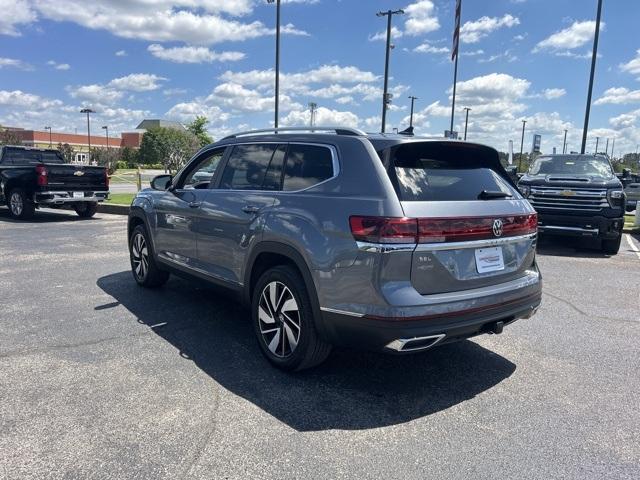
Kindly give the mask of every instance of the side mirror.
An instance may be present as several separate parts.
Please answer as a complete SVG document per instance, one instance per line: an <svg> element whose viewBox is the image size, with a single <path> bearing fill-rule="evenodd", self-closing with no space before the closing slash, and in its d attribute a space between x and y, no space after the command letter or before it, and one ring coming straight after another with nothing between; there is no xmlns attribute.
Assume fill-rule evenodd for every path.
<svg viewBox="0 0 640 480"><path fill-rule="evenodd" d="M165 175L160 175L156 176L151 180L150 185L152 189L158 190L165 191L169 188L171 184L172 176L167 174L163 174Z"/></svg>

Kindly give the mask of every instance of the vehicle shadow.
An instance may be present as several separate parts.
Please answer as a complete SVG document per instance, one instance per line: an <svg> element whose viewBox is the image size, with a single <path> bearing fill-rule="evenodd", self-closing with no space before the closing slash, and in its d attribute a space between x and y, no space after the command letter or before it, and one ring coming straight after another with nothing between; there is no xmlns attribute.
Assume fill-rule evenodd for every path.
<svg viewBox="0 0 640 480"><path fill-rule="evenodd" d="M605 259L611 256L600 252L600 241L589 238L539 235L537 246L537 253L549 256L559 256L589 258L600 258Z"/></svg>
<svg viewBox="0 0 640 480"><path fill-rule="evenodd" d="M97 218L82 218L77 215L74 210L61 209L57 210L48 209L44 210L36 210L33 217L27 220L17 220L12 218L9 213L9 209L5 207L0 207L0 222L17 223L47 223L67 221L88 221L97 220Z"/></svg>
<svg viewBox="0 0 640 480"><path fill-rule="evenodd" d="M251 402L271 415L298 431L315 431L329 429L367 429L403 423L441 411L472 398L508 378L517 368L512 362L470 341L440 347L418 355L396 356L357 351L335 350L327 361L317 368L294 374L284 373L272 367L260 353L246 310L215 290L173 277L164 288L157 290L142 289L136 285L129 271L103 276L96 284L116 301L95 309L121 304L178 350L180 357L192 361L221 386Z"/></svg>

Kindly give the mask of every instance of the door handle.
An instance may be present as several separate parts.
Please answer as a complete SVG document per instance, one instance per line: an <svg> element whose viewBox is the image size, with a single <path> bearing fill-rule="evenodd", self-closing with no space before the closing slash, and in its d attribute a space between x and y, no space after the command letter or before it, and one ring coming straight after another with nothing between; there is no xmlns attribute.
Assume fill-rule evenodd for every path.
<svg viewBox="0 0 640 480"><path fill-rule="evenodd" d="M196 201L192 202L191 202L188 204L190 208L198 208L202 205L201 204L200 202L194 202Z"/></svg>
<svg viewBox="0 0 640 480"><path fill-rule="evenodd" d="M251 205L247 205L242 208L242 211L248 214L254 214L259 212L260 208L257 206Z"/></svg>

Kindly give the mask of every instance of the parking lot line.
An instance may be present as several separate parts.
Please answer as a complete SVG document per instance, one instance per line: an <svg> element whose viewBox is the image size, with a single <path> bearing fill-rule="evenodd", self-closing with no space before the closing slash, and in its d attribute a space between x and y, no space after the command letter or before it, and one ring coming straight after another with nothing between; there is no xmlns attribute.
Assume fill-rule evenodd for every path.
<svg viewBox="0 0 640 480"><path fill-rule="evenodd" d="M633 240L631 236L632 235L626 234L626 238L628 243L630 247L635 253L640 260L640 250Z"/></svg>

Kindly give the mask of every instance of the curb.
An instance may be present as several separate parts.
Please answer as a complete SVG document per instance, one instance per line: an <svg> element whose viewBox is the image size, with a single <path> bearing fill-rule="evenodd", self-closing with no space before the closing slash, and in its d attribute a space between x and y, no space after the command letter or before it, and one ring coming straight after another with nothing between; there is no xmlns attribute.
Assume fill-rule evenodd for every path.
<svg viewBox="0 0 640 480"><path fill-rule="evenodd" d="M98 205L98 212L101 213L120 215L128 215L130 210L130 205L110 204L104 204L102 203Z"/></svg>

